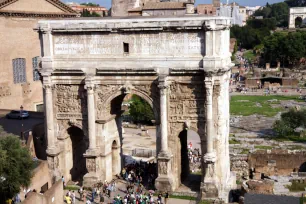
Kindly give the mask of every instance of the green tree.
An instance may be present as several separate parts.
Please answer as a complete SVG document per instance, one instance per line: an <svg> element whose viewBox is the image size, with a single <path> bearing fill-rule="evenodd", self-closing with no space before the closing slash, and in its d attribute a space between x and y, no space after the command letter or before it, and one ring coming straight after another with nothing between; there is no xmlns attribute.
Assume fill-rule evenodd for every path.
<svg viewBox="0 0 306 204"><path fill-rule="evenodd" d="M306 0L285 0L285 3L287 3L289 7L305 7L306 5Z"/></svg>
<svg viewBox="0 0 306 204"><path fill-rule="evenodd" d="M151 107L145 100L141 98L136 95L133 95L131 101L129 111L129 113L135 123L152 124L152 122L150 121L154 120L154 115L153 111Z"/></svg>
<svg viewBox="0 0 306 204"><path fill-rule="evenodd" d="M82 5L94 7L98 7L101 5L93 3L88 2L90 3L83 3L79 4Z"/></svg>
<svg viewBox="0 0 306 204"><path fill-rule="evenodd" d="M92 12L92 13L86 9L82 9L84 10L81 12L81 17L101 17L101 15L95 12Z"/></svg>
<svg viewBox="0 0 306 204"><path fill-rule="evenodd" d="M34 167L34 163L27 148L22 146L20 140L17 136L8 134L4 132L2 127L0 127L0 203L4 203L6 199L10 199L20 192L20 188L23 186L29 186L31 179L32 175L32 171Z"/></svg>
<svg viewBox="0 0 306 204"><path fill-rule="evenodd" d="M296 134L295 131L295 129L300 127L305 128L306 126L306 109L300 110L290 109L289 111L281 114L281 119L276 121L273 126L274 131L276 132L278 136L285 137L290 136Z"/></svg>

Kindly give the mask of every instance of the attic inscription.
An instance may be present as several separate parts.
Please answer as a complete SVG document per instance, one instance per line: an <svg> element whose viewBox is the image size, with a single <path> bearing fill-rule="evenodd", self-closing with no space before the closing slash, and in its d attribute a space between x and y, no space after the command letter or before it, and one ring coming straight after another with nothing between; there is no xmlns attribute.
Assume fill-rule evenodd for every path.
<svg viewBox="0 0 306 204"><path fill-rule="evenodd" d="M94 55L123 55L123 42L129 43L130 49L130 54L140 55L201 55L203 48L203 33L167 33L141 34L121 35L123 34L98 35L54 35L54 55L79 55L83 54Z"/></svg>

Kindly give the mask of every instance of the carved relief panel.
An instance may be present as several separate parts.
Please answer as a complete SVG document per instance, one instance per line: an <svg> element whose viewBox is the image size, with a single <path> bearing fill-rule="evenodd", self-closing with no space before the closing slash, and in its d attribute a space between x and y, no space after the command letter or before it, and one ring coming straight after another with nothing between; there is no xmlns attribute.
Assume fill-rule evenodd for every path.
<svg viewBox="0 0 306 204"><path fill-rule="evenodd" d="M96 172L96 159L94 158L86 158L86 167L89 173L90 172Z"/></svg>
<svg viewBox="0 0 306 204"><path fill-rule="evenodd" d="M87 102L86 91L82 85L81 86L77 85L56 85L55 88L55 103L56 117L59 119L72 119L70 118L80 119L84 118L85 115L87 115Z"/></svg>
<svg viewBox="0 0 306 204"><path fill-rule="evenodd" d="M184 123L188 122L190 127L186 127L192 129L200 133L204 133L205 101L205 91L203 83L182 83L174 82L170 85L169 104L169 111L170 133L172 135L178 135L180 131L182 131L184 127Z"/></svg>
<svg viewBox="0 0 306 204"><path fill-rule="evenodd" d="M53 157L47 157L47 160L49 169L55 170L56 169L59 167L59 160L57 156Z"/></svg>

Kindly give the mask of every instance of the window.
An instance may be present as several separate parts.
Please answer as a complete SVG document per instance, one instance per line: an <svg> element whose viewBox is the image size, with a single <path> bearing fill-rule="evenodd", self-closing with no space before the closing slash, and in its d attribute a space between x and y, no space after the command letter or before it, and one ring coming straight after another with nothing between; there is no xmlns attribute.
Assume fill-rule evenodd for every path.
<svg viewBox="0 0 306 204"><path fill-rule="evenodd" d="M124 53L128 54L129 52L129 43L123 43Z"/></svg>
<svg viewBox="0 0 306 204"><path fill-rule="evenodd" d="M33 81L37 81L41 79L40 78L38 71L38 57L33 57L35 58L32 58L33 75Z"/></svg>
<svg viewBox="0 0 306 204"><path fill-rule="evenodd" d="M15 84L20 83L25 83L26 81L26 60L23 58L15 58L17 59L13 59L12 64L13 62L13 72L14 82Z"/></svg>

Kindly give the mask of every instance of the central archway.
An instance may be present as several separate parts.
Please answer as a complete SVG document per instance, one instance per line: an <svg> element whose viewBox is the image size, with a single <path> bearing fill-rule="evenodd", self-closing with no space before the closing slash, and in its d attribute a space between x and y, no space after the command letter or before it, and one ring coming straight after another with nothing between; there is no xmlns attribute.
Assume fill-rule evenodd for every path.
<svg viewBox="0 0 306 204"><path fill-rule="evenodd" d="M155 99L154 101L148 94L143 91L134 88L127 90L122 88L119 90L112 94L105 102L105 106L109 105L109 119L105 127L110 127L110 125L115 119L117 128L117 132L110 132L108 128L107 136L112 140L111 148L112 162L112 171L114 176L114 172L120 172L123 167L128 171L132 170L132 172L138 171L139 168L143 168L150 169L150 175L144 171L142 173L142 178L145 183L148 181L149 176L152 176L151 183L150 185L154 185L155 178L157 177L157 165L152 165L157 162L157 153L160 149L159 140L159 110L158 112L159 101ZM133 128L127 128L123 130L123 120L124 108L128 108L130 104L134 99L133 97L139 98L142 102L147 104L147 106L153 112L152 117L150 120L151 124L142 124L143 121L138 121L137 124L132 123ZM155 166L155 171L150 167ZM135 168L132 166L134 165L138 166Z"/></svg>
<svg viewBox="0 0 306 204"><path fill-rule="evenodd" d="M297 17L296 19L295 17L295 26L296 28L300 28L301 27L303 23L303 19L301 17Z"/></svg>

